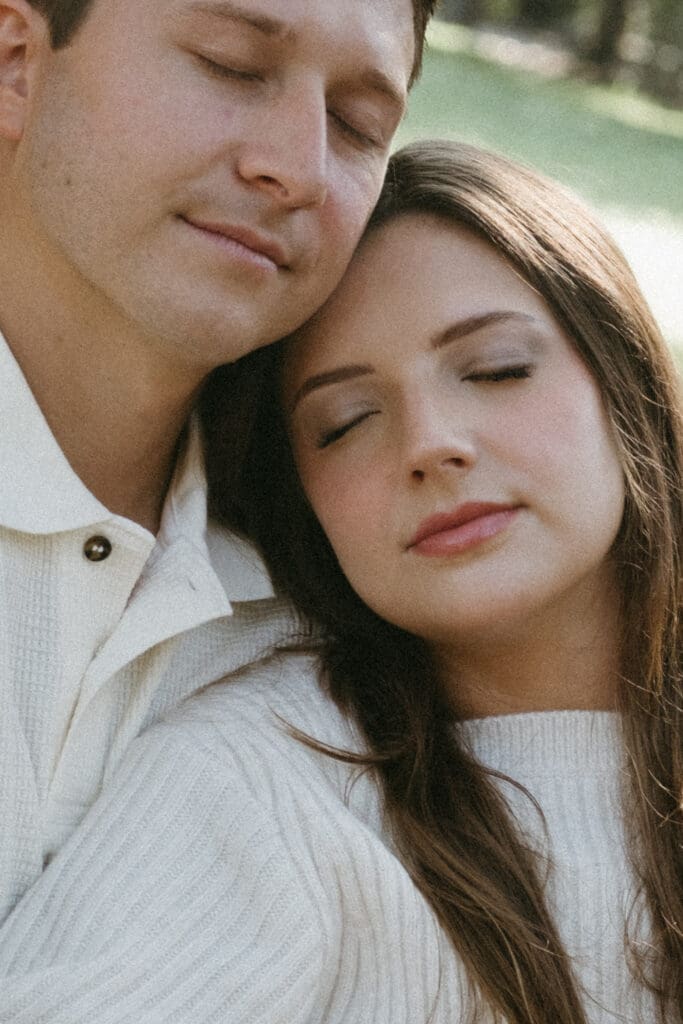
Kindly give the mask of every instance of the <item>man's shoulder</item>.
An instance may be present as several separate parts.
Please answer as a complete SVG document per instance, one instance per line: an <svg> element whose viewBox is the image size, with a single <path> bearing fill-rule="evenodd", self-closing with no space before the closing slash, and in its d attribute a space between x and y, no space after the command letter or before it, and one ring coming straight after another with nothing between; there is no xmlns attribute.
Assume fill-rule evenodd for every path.
<svg viewBox="0 0 683 1024"><path fill-rule="evenodd" d="M330 695L322 673L318 656L312 650L290 649L276 651L258 662L248 665L222 680L207 687L184 702L165 719L166 725L193 732L195 736L203 735L231 749L243 745L248 736L268 737L271 742L291 744L293 732L300 732L323 744L359 750L360 742L356 727L350 717L342 713Z"/></svg>
<svg viewBox="0 0 683 1024"><path fill-rule="evenodd" d="M278 815L285 813L304 819L317 818L323 806L331 817L339 813L349 826L348 812L380 830L379 794L372 776L343 756L364 753L368 748L353 718L341 711L328 691L315 653L288 651L276 653L194 694L152 727L155 747L163 744L172 763L187 756L214 767L209 770L216 786L231 778L260 804L276 806Z"/></svg>
<svg viewBox="0 0 683 1024"><path fill-rule="evenodd" d="M190 697L149 731L158 733L155 747L165 746L165 761L171 773L188 758L218 792L218 804L228 810L238 799L259 810L297 848L302 858L320 857L339 873L362 857L388 856L382 795L375 776L344 755L362 754L368 750L354 719L340 709L328 691L316 654L304 651L284 651L252 665Z"/></svg>

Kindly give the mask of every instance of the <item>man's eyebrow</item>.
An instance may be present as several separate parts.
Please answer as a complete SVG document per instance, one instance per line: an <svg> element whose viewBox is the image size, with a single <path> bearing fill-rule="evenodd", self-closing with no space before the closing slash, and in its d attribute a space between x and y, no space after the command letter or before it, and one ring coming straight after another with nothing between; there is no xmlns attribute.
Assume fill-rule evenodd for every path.
<svg viewBox="0 0 683 1024"><path fill-rule="evenodd" d="M289 30L288 26L282 21L265 14L255 12L239 5L231 0L196 0L189 7L189 13L201 13L236 23L245 24L270 37L284 36Z"/></svg>
<svg viewBox="0 0 683 1024"><path fill-rule="evenodd" d="M373 367L368 364L350 364L320 374L314 375L306 379L295 393L289 405L289 411L290 415L302 399L313 391L326 386L342 382L346 380L368 375L374 372Z"/></svg>
<svg viewBox="0 0 683 1024"><path fill-rule="evenodd" d="M543 322L531 314L515 311L497 310L463 319L451 325L433 337L431 344L432 349L438 349L488 326L496 324L516 321L540 326Z"/></svg>

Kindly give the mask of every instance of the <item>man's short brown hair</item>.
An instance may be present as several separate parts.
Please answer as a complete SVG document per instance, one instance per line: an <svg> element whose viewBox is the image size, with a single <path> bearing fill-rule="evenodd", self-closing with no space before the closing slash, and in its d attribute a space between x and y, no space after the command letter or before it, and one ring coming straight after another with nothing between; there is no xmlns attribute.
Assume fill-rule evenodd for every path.
<svg viewBox="0 0 683 1024"><path fill-rule="evenodd" d="M55 49L67 44L81 23L92 4L93 0L29 0L29 2L43 14L49 23L52 44Z"/></svg>

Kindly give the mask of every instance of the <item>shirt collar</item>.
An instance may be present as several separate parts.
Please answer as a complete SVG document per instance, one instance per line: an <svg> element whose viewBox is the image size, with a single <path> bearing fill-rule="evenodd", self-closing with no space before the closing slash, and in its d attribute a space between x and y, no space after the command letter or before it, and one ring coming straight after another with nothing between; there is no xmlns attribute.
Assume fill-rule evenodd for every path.
<svg viewBox="0 0 683 1024"><path fill-rule="evenodd" d="M261 600L276 597L272 582L265 564L253 545L215 522L210 521L208 526L207 543L211 561L230 601L235 602Z"/></svg>
<svg viewBox="0 0 683 1024"><path fill-rule="evenodd" d="M263 561L251 544L214 521L207 522L207 483L203 450L202 434L197 415L190 417L184 448L178 460L163 511L161 524L155 551L161 552L179 539L191 542L197 553L210 562L230 602L235 602L267 599L275 596L270 577Z"/></svg>
<svg viewBox="0 0 683 1024"><path fill-rule="evenodd" d="M0 332L0 391L3 407L3 427L0 433L0 473L4 484L0 489L0 524L10 529L33 534L48 534L82 528L110 519L111 515L87 488L71 467L53 435L12 352Z"/></svg>
<svg viewBox="0 0 683 1024"><path fill-rule="evenodd" d="M0 334L0 390L3 406L3 428L0 432L0 478L6 482L0 489L0 525L19 532L44 535L86 528L115 519L122 524L128 521L111 513L88 489L71 467L55 438L29 386L4 337ZM207 488L200 427L194 415L189 422L184 450L179 457L163 510L161 525L155 548L162 551L181 538L195 546L198 556L210 561L230 601L258 600L275 596L270 578L262 559L250 544L217 524L207 522ZM143 528L129 524L137 533Z"/></svg>

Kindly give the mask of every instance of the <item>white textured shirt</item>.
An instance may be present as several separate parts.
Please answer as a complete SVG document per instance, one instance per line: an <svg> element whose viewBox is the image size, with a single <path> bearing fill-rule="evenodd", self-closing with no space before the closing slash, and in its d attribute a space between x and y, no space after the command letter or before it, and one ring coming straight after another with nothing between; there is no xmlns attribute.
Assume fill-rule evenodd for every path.
<svg viewBox="0 0 683 1024"><path fill-rule="evenodd" d="M0 922L37 878L116 769L134 737L195 690L255 660L291 627L289 613L275 598L265 569L249 546L213 525L207 529L206 488L199 431L193 424L170 488L157 538L134 522L110 513L85 487L63 455L6 343L0 335L0 387L2 418L0 433L0 869ZM101 561L88 561L83 550L90 537L106 537L112 553Z"/></svg>
<svg viewBox="0 0 683 1024"><path fill-rule="evenodd" d="M472 1005L462 964L395 852L384 818L380 794L368 773L354 781L355 770L302 744L288 732L285 722L334 747L360 749L355 731L318 685L312 659L289 654L246 670L240 679L208 688L135 741L97 803L0 932L0 1023L5 1024L461 1024ZM553 857L547 896L584 991L590 1024L656 1024L652 1002L629 978L622 929L634 894L618 800L623 759L617 716L605 713L557 712L486 719L464 726L475 756L526 785L545 813L547 838L531 801L506 783L500 783L530 840Z"/></svg>

